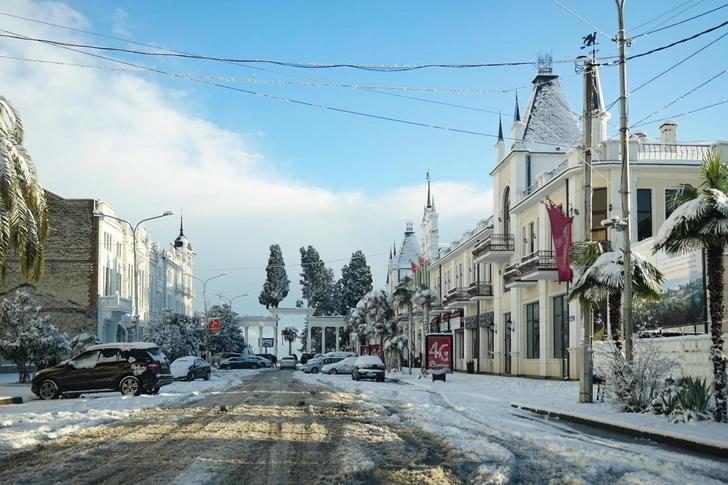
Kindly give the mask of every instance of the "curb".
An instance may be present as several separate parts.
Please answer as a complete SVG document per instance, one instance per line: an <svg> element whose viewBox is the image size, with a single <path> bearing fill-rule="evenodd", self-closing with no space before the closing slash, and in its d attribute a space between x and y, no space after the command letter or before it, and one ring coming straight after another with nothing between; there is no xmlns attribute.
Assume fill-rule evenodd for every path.
<svg viewBox="0 0 728 485"><path fill-rule="evenodd" d="M544 415L579 424L606 430L641 439L644 439L704 454L707 454L723 458L728 458L728 447L723 447L704 443L700 443L682 438L675 437L631 427L606 423L569 414L513 404L511 404L512 407L532 412L540 415Z"/></svg>
<svg viewBox="0 0 728 485"><path fill-rule="evenodd" d="M24 402L23 401L22 397L0 397L0 405L18 404L22 404Z"/></svg>

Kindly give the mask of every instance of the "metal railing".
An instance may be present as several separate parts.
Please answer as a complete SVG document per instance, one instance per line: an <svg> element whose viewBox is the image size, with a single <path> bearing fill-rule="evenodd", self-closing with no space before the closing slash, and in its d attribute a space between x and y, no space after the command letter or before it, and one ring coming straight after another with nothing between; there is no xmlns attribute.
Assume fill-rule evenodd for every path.
<svg viewBox="0 0 728 485"><path fill-rule="evenodd" d="M515 263L510 265L505 265L503 275L504 284L508 285L509 284L515 282L515 280L519 278L521 274L520 267L519 263Z"/></svg>
<svg viewBox="0 0 728 485"><path fill-rule="evenodd" d="M458 301L469 301L469 296L466 288L461 287L457 287L451 289L447 294L445 300L445 304L449 304Z"/></svg>
<svg viewBox="0 0 728 485"><path fill-rule="evenodd" d="M492 251L515 251L515 240L513 234L489 234L481 241L474 246L473 252L473 256L477 257Z"/></svg>
<svg viewBox="0 0 728 485"><path fill-rule="evenodd" d="M702 160L703 156L709 152L712 146L708 145L668 144L661 144L646 143L638 145L638 160L645 160L653 159L658 160Z"/></svg>
<svg viewBox="0 0 728 485"><path fill-rule="evenodd" d="M519 266L520 274L525 274L540 270L557 270L557 261L553 250L538 250L528 255L523 257Z"/></svg>
<svg viewBox="0 0 728 485"><path fill-rule="evenodd" d="M493 288L492 283L471 283L468 288L467 292L470 297L486 296L491 297L493 296Z"/></svg>

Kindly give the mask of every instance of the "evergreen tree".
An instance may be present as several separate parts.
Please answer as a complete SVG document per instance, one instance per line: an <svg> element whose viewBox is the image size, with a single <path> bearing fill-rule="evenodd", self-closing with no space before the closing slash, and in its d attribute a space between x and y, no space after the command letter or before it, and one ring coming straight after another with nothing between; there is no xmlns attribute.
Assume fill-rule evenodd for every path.
<svg viewBox="0 0 728 485"><path fill-rule="evenodd" d="M285 265L280 246L277 244L270 245L270 254L266 270L267 276L263 288L259 297L259 302L268 309L271 307L278 308L279 303L287 296L290 288L290 281L287 276Z"/></svg>
<svg viewBox="0 0 728 485"><path fill-rule="evenodd" d="M333 270L326 268L317 250L309 245L308 248L300 248L302 270L300 283L302 287L302 296L307 300L308 306L315 309L314 316L327 316L337 314L337 310L334 300L334 275Z"/></svg>
<svg viewBox="0 0 728 485"><path fill-rule="evenodd" d="M191 355L196 355L200 349L204 341L204 330L197 320L180 313L176 313L170 309L165 309L162 314L159 320L151 322L147 330L147 337L148 341L156 343L169 359L173 361L181 357Z"/></svg>
<svg viewBox="0 0 728 485"><path fill-rule="evenodd" d="M37 364L48 364L69 353L71 348L66 334L53 325L48 323L49 317L41 317L39 313L41 309L27 292L17 291L12 300L5 298L0 304L0 356L15 364L18 370L19 382L26 382L29 376L27 365L30 361Z"/></svg>
<svg viewBox="0 0 728 485"><path fill-rule="evenodd" d="M210 334L208 339L210 350L208 355L226 352L244 352L247 347L244 336L237 324L237 313L233 312L228 304L215 305L208 311L210 318L220 318L220 331L214 334Z"/></svg>
<svg viewBox="0 0 728 485"><path fill-rule="evenodd" d="M349 265L344 265L342 269L342 277L337 283L337 288L339 288L339 298L337 299L339 315L347 315L357 304L363 297L373 289L373 279L370 267L368 265L364 254L360 249L352 254Z"/></svg>

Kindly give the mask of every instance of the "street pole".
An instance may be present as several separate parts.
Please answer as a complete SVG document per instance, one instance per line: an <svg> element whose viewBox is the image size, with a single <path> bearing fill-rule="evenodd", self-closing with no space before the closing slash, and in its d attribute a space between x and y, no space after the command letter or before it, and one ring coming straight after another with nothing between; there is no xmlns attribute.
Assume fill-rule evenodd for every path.
<svg viewBox="0 0 728 485"><path fill-rule="evenodd" d="M591 241L592 217L592 166L591 161L593 96L594 80L593 76L594 62L592 58L584 58L584 109L583 120L584 132L583 136L584 152L584 160L582 166L582 172L584 188L584 205L583 218L584 230L583 235L584 241ZM593 402L593 381L592 368L593 364L592 341L592 311L591 304L581 304L581 311L584 330L582 348L583 353L582 368L582 373L580 377L580 391L579 398L580 402L587 403Z"/></svg>
<svg viewBox="0 0 728 485"><path fill-rule="evenodd" d="M232 313L232 302L236 299L242 297L248 296L248 292L241 295L234 296L227 297L220 293L214 295L227 300L228 300L229 306Z"/></svg>
<svg viewBox="0 0 728 485"><path fill-rule="evenodd" d="M209 331L207 319L207 309L206 286L210 280L227 275L227 271L220 274L212 277L211 277L206 280L200 278L193 275L189 275L194 279L197 279L203 283L203 304L205 319L204 323L205 345L206 360L210 359L209 346Z"/></svg>
<svg viewBox="0 0 728 485"><path fill-rule="evenodd" d="M623 318L625 358L628 363L632 362L633 345L632 338L633 333L632 318L632 284L631 261L631 244L630 191L629 160L628 145L628 126L626 74L624 15L624 4L626 0L615 0L618 10L618 18L619 30L617 39L619 50L620 102L620 138L622 173L621 185L622 207L622 222L626 224L623 234L624 278L623 302Z"/></svg>
<svg viewBox="0 0 728 485"><path fill-rule="evenodd" d="M92 214L96 217L103 217L112 219L127 224L131 230L133 242L133 261L134 275L133 273L134 287L132 309L132 325L131 327L134 331L134 339L138 339L139 308L138 285L137 245L136 244L136 229L144 222L164 217L173 215L174 211L166 211L160 215L144 219L140 221L135 225L127 220L106 214L98 210L94 210Z"/></svg>

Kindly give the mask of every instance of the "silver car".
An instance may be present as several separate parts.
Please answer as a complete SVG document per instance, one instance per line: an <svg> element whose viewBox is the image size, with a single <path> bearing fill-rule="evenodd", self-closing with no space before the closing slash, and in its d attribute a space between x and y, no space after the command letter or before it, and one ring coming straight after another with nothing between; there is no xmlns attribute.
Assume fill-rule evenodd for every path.
<svg viewBox="0 0 728 485"><path fill-rule="evenodd" d="M335 375L338 374L351 374L352 372L353 366L356 361L357 357L355 356L346 358L338 362L324 365L321 369L322 373Z"/></svg>

